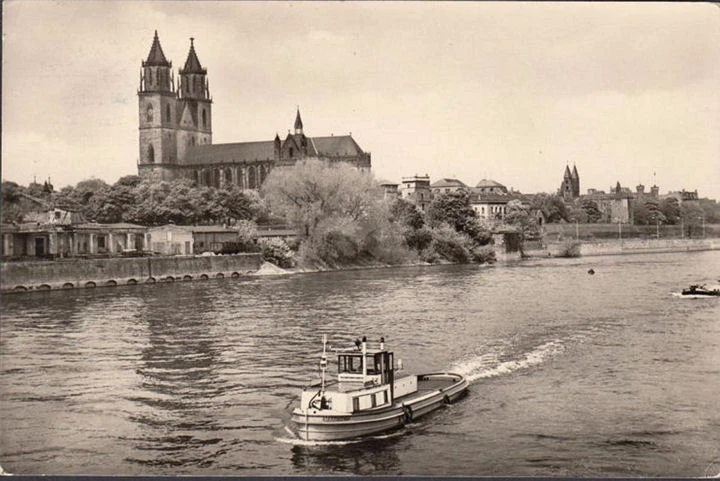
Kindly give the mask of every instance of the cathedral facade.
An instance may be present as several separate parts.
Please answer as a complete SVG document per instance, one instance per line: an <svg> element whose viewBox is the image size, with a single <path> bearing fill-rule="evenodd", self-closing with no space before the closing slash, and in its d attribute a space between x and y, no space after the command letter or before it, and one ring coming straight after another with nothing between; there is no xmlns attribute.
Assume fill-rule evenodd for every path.
<svg viewBox="0 0 720 481"><path fill-rule="evenodd" d="M567 165L566 167L561 185L558 193L567 202L571 201L580 197L580 181L578 172L575 165L574 165L572 173Z"/></svg>
<svg viewBox="0 0 720 481"><path fill-rule="evenodd" d="M298 108L293 130L283 139L276 133L274 140L220 144L212 144L212 103L206 69L201 66L192 39L185 65L178 71L177 84L171 63L164 54L156 31L147 60L143 61L138 92L139 106L139 145L138 172L140 176L157 175L164 180L187 178L200 185L222 188L237 186L243 189L258 189L273 167L292 165L303 158L317 158L333 162L347 162L362 170L371 170L371 155L360 147L351 135L316 137L306 137Z"/></svg>

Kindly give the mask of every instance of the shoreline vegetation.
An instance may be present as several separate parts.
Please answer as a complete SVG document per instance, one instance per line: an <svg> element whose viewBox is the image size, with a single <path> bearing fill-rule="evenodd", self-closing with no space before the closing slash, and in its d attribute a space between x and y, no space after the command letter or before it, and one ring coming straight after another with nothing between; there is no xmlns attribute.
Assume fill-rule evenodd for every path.
<svg viewBox="0 0 720 481"><path fill-rule="evenodd" d="M682 243L677 240L659 240L662 245L658 245L658 240L632 241L611 240L595 246L591 243L576 241L552 244L543 249L530 249L525 251L524 255L509 256L505 258L520 261L524 259L571 258L592 257L610 255L637 255L659 253L686 253L713 250L720 250L720 238L710 238L708 239L685 239ZM338 271L401 267L413 267L468 264L464 263L445 261L434 263L420 261L397 264L369 263L348 265L340 267L334 267L318 265L301 267L283 268L269 262L263 262L259 270L249 275L254 276L267 276L301 274ZM483 264L476 264L487 266L498 263L494 261ZM587 253L583 253L583 247L587 248L592 247Z"/></svg>
<svg viewBox="0 0 720 481"><path fill-rule="evenodd" d="M153 268L152 275L143 270L149 259L129 259L79 260L75 262L54 263L48 261L3 263L1 288L3 293L31 292L144 284L167 283L226 278L250 278L398 267L416 267L467 264L471 263L440 260L432 263L417 260L400 263L383 263L373 260L334 265L319 263L281 267L262 259L261 253L249 254L153 258ZM596 244L589 252L578 255L564 255L563 244L548 245L543 249L528 249L524 255L500 256L501 261L521 262L525 259L545 259L565 257L590 257L606 255L633 255L657 253L696 252L710 250L720 250L720 237L707 239L659 240L612 241ZM475 265L487 268L497 262L475 263ZM64 272L53 271L53 266L64 266ZM92 266L102 272L103 276L87 269ZM580 251L592 246L580 243ZM136 263L132 275L127 267Z"/></svg>
<svg viewBox="0 0 720 481"><path fill-rule="evenodd" d="M93 248L86 261L72 255L57 262L21 260L2 263L2 291L48 290L245 276L256 271L258 276L400 266L459 264L486 264L530 257L575 257L610 254L689 251L719 248L720 230L700 216L680 218L680 226L638 226L617 225L617 237L614 225L571 222L560 197L541 193L523 200L509 200L503 211L487 217L476 212L469 189L460 188L422 197L416 192L387 192L374 177L345 163L331 163L316 159L304 159L289 167L273 169L258 191L245 192L198 186L186 180L167 182L158 178L122 177L113 187L93 179L55 192L51 184L25 189L3 181L3 224L17 227L30 219L27 203L44 204L47 209L67 206L69 212L107 223L123 222L139 229L171 225L223 225L235 238L210 251L185 248L186 256L149 256L134 258L95 258ZM289 238L258 236L259 225L282 224L295 234ZM23 255L35 255L31 248L40 236L31 229L30 236L18 237ZM149 234L141 242L154 253ZM72 235L75 224L68 224L67 229ZM81 241L69 237L71 246ZM45 254L59 254L44 249Z"/></svg>

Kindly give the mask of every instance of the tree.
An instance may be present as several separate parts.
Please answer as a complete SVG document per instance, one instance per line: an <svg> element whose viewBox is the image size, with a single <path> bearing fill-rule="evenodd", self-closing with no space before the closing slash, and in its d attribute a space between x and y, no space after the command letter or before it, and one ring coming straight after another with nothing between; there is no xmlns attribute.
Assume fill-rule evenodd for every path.
<svg viewBox="0 0 720 481"><path fill-rule="evenodd" d="M539 234L539 228L537 218L531 214L531 209L525 208L519 200L513 200L508 202L505 217L505 222L516 227L520 235L521 245L521 253L522 251L522 244L527 238Z"/></svg>
<svg viewBox="0 0 720 481"><path fill-rule="evenodd" d="M582 201L581 207L585 212L587 216L587 223L596 223L601 219L602 215L596 202L590 199L586 199Z"/></svg>
<svg viewBox="0 0 720 481"><path fill-rule="evenodd" d="M532 198L531 206L542 211L544 217L548 223L554 223L569 220L569 213L566 205L562 198L558 195L538 194Z"/></svg>
<svg viewBox="0 0 720 481"><path fill-rule="evenodd" d="M691 201L687 201L682 203L680 207L681 213L681 217L685 232L687 233L688 237L697 237L702 235L702 225L704 222L704 212L697 202Z"/></svg>
<svg viewBox="0 0 720 481"><path fill-rule="evenodd" d="M345 218L356 221L366 215L370 209L374 208L381 198L378 184L371 176L360 171L347 163L331 163L315 159L309 159L298 162L293 167L273 169L261 188L261 192L272 211L284 216L293 224L301 229L305 235L311 235L321 222L334 217Z"/></svg>
<svg viewBox="0 0 720 481"><path fill-rule="evenodd" d="M492 237L489 231L481 223L476 212L472 207L470 201L470 195L468 191L462 189L454 192L443 193L434 198L428 207L426 218L429 225L433 228L437 228L443 224L448 224L458 232L465 234L470 237L473 241L480 245L485 245L491 242Z"/></svg>
<svg viewBox="0 0 720 481"><path fill-rule="evenodd" d="M588 216L586 211L580 207L572 207L568 212L568 220L572 222L584 223L588 223Z"/></svg>
<svg viewBox="0 0 720 481"><path fill-rule="evenodd" d="M660 210L665 217L667 223L673 225L679 223L681 215L680 206L677 198L673 197L669 197L662 200L659 206Z"/></svg>
<svg viewBox="0 0 720 481"><path fill-rule="evenodd" d="M415 230L422 228L425 224L425 221L421 212L417 208L415 204L405 199L397 198L391 201L390 208L391 221L398 222L405 226L409 227Z"/></svg>

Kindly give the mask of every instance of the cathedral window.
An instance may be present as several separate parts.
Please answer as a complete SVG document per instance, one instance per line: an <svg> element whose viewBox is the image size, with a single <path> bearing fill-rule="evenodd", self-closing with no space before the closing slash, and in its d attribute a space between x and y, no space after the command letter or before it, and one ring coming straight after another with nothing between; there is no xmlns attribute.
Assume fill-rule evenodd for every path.
<svg viewBox="0 0 720 481"><path fill-rule="evenodd" d="M167 105L166 106L166 121L169 122L170 122L171 118L171 109L169 104Z"/></svg>
<svg viewBox="0 0 720 481"><path fill-rule="evenodd" d="M203 108L202 113L202 120L203 128L207 129L207 119L206 112Z"/></svg>
<svg viewBox="0 0 720 481"><path fill-rule="evenodd" d="M289 152L289 156L292 157L293 157L294 153L294 149L291 147L290 146Z"/></svg>
<svg viewBox="0 0 720 481"><path fill-rule="evenodd" d="M255 189L256 187L256 170L254 166L251 166L248 170L248 188L251 189Z"/></svg>
<svg viewBox="0 0 720 481"><path fill-rule="evenodd" d="M151 143L148 147L148 162L150 163L154 163L155 159L154 147Z"/></svg>
<svg viewBox="0 0 720 481"><path fill-rule="evenodd" d="M148 104L146 111L146 121L148 122L152 122L153 120L154 115L153 112L153 106L150 104Z"/></svg>

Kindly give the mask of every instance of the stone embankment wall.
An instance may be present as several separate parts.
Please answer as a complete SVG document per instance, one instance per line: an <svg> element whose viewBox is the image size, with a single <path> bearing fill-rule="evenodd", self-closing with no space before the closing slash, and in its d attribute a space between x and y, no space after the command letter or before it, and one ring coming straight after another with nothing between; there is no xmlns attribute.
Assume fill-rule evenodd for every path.
<svg viewBox="0 0 720 481"><path fill-rule="evenodd" d="M59 260L55 261L11 262L0 264L0 291L5 292L23 292L31 290L86 288L146 283L184 281L224 277L236 277L257 271L262 263L262 254L238 254L218 256L184 256L162 257Z"/></svg>
<svg viewBox="0 0 720 481"><path fill-rule="evenodd" d="M582 256L613 255L644 253L661 253L699 251L720 249L720 239L715 237L710 239L635 239L594 242L581 241L580 251ZM566 246L566 242L550 242L542 249L536 249L526 250L526 255L534 257L557 257Z"/></svg>

